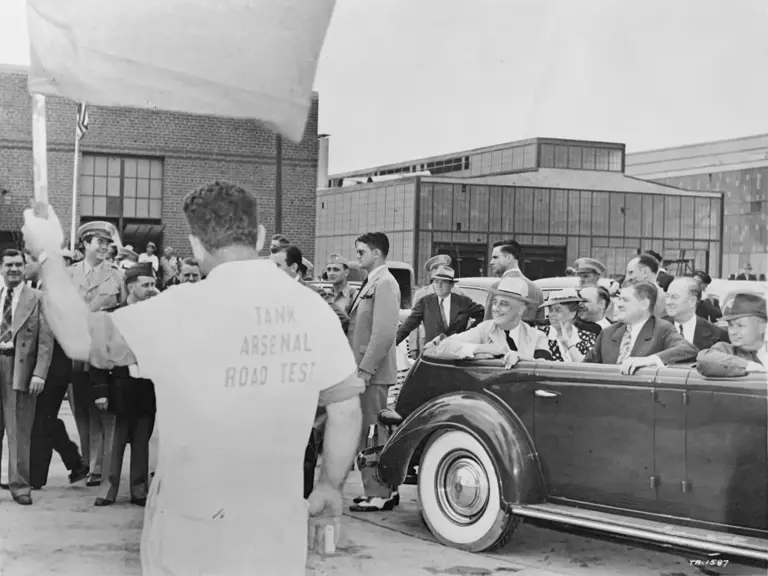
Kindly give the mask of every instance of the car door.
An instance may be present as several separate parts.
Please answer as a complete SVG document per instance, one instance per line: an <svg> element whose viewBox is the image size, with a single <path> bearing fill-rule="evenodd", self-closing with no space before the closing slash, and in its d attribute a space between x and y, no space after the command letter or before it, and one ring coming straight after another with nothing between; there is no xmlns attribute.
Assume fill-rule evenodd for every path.
<svg viewBox="0 0 768 576"><path fill-rule="evenodd" d="M654 369L643 369L635 376L621 376L618 366L592 364L541 363L537 371L538 380L534 394L534 441L541 460L551 499L578 501L599 505L647 511L655 508L656 493L654 483Z"/></svg>
<svg viewBox="0 0 768 576"><path fill-rule="evenodd" d="M687 496L690 518L751 529L768 530L768 416L766 406L766 384L764 375L756 374L730 379L706 379L695 373L688 379L689 400L686 409L686 467L689 489Z"/></svg>

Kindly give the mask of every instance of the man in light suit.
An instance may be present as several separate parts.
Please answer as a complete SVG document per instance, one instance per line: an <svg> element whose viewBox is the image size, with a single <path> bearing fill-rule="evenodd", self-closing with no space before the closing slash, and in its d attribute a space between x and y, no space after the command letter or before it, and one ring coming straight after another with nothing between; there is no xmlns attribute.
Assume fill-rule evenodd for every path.
<svg viewBox="0 0 768 576"><path fill-rule="evenodd" d="M84 247L85 255L83 260L68 268L72 280L76 286L79 294L88 304L91 312L113 308L125 300L126 294L123 274L119 268L106 260L110 247L119 237L116 229L112 224L102 221L94 221L82 225L79 229L77 235ZM92 385L87 363L73 362L72 384L69 397L72 410L80 438L83 459L90 469L90 475L86 485L91 486L100 485L102 472L104 432L101 415L94 403L91 392Z"/></svg>
<svg viewBox="0 0 768 576"><path fill-rule="evenodd" d="M678 277L671 282L667 290L667 315L664 319L672 323L682 336L699 350L708 349L718 342L729 342L728 333L702 317L698 316L696 312L702 298L701 285L692 277Z"/></svg>
<svg viewBox="0 0 768 576"><path fill-rule="evenodd" d="M2 431L7 432L9 449L9 486L13 499L20 505L32 505L30 477L31 437L35 413L36 397L44 388L53 346L53 335L42 313L42 298L41 293L25 284L22 277L25 264L24 254L16 250L5 250L0 267L3 279L0 295L1 310L0 315L0 451L2 444Z"/></svg>
<svg viewBox="0 0 768 576"><path fill-rule="evenodd" d="M655 316L653 312L656 307L659 290L655 285L647 282L639 282L623 287L617 301L616 308L617 322L602 330L598 337L594 347L586 356L585 362L621 365L621 373L626 374L634 374L640 367L651 366L661 367L671 364L692 361L696 358L698 350L690 343L668 322Z"/></svg>
<svg viewBox="0 0 768 576"><path fill-rule="evenodd" d="M494 243L491 259L491 268L493 273L501 278L512 277L522 279L528 286L528 297L530 301L523 319L527 323L534 324L543 323L545 319L545 310L539 306L544 303L543 293L539 287L522 273L519 267L519 260L522 254L522 250L519 244L513 240L504 240ZM489 293L485 308L485 320L490 320L492 316L492 293ZM495 290L499 285L498 281L491 286L491 290Z"/></svg>
<svg viewBox="0 0 768 576"><path fill-rule="evenodd" d="M356 240L356 251L359 264L368 274L349 310L350 323L348 337L358 368L358 374L367 386L361 397L363 417L363 429L361 434L360 449L365 449L368 429L374 424L378 429L378 444L386 442L386 429L378 425L378 413L387 406L388 388L396 383L397 369L395 344L400 303L400 290L397 281L387 268L386 259L389 252L389 239L381 232L365 233ZM375 481L372 468L365 468L361 473L365 496L357 498L350 510L360 512L391 510L399 499L392 494L391 488Z"/></svg>
<svg viewBox="0 0 768 576"><path fill-rule="evenodd" d="M467 296L452 293L452 287L456 282L454 270L447 266L439 266L432 276L433 293L425 295L416 303L409 316L398 329L396 342L397 346L414 330L423 325L426 340L431 341L440 334L448 336L462 332L471 327L470 322L478 323L482 321L485 309Z"/></svg>

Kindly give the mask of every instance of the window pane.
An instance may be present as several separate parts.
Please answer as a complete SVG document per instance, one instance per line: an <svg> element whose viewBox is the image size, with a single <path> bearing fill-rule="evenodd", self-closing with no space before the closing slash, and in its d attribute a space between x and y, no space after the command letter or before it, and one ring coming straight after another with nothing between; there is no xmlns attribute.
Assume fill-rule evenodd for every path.
<svg viewBox="0 0 768 576"><path fill-rule="evenodd" d="M608 150L603 148L597 148L596 153L595 169L599 170L608 170Z"/></svg>
<svg viewBox="0 0 768 576"><path fill-rule="evenodd" d="M125 159L124 163L125 177L135 177L137 173L137 159Z"/></svg>
<svg viewBox="0 0 768 576"><path fill-rule="evenodd" d="M569 146L568 150L569 154L568 163L568 167L574 169L581 169L581 147L577 146Z"/></svg>
<svg viewBox="0 0 768 576"><path fill-rule="evenodd" d="M555 168L568 168L568 146L557 145L555 148Z"/></svg>
<svg viewBox="0 0 768 576"><path fill-rule="evenodd" d="M134 198L136 195L136 191L137 183L136 179L132 178L124 178L124 196L127 197Z"/></svg>
<svg viewBox="0 0 768 576"><path fill-rule="evenodd" d="M120 193L120 177L110 177L108 180L108 185L107 192L108 196L119 197Z"/></svg>
<svg viewBox="0 0 768 576"><path fill-rule="evenodd" d="M481 157L478 153L470 157L470 175L479 175L481 172Z"/></svg>
<svg viewBox="0 0 768 576"><path fill-rule="evenodd" d="M554 167L554 145L542 144L541 147L540 167L550 168Z"/></svg>
<svg viewBox="0 0 768 576"><path fill-rule="evenodd" d="M610 150L609 161L609 170L614 171L621 171L622 155L621 150Z"/></svg>
<svg viewBox="0 0 768 576"><path fill-rule="evenodd" d="M149 198L149 180L138 179L137 182L137 191L136 196L140 198Z"/></svg>
<svg viewBox="0 0 768 576"><path fill-rule="evenodd" d="M486 152L481 155L482 161L481 170L481 174L487 174L491 172L491 152Z"/></svg>
<svg viewBox="0 0 768 576"><path fill-rule="evenodd" d="M513 162L513 149L506 149L502 151L502 171L508 171L512 170Z"/></svg>
<svg viewBox="0 0 768 576"><path fill-rule="evenodd" d="M134 199L124 198L123 203L123 216L128 217L135 217L135 212L136 200Z"/></svg>
<svg viewBox="0 0 768 576"><path fill-rule="evenodd" d="M107 178L95 176L94 181L94 194L97 196L106 196L106 192Z"/></svg>
<svg viewBox="0 0 768 576"><path fill-rule="evenodd" d="M108 172L110 176L120 176L120 159L115 157L110 157L108 161Z"/></svg>
<svg viewBox="0 0 768 576"><path fill-rule="evenodd" d="M523 168L535 168L536 161L535 157L536 151L536 144L531 144L523 147L524 155Z"/></svg>
<svg viewBox="0 0 768 576"><path fill-rule="evenodd" d="M158 199L162 197L162 181L154 179L150 181L150 197Z"/></svg>
<svg viewBox="0 0 768 576"><path fill-rule="evenodd" d="M94 170L94 160L93 156L85 155L82 156L80 174L87 174L92 175Z"/></svg>
<svg viewBox="0 0 768 576"><path fill-rule="evenodd" d="M92 176L81 176L79 182L79 193L85 195L93 195L93 191L94 185Z"/></svg>
<svg viewBox="0 0 768 576"><path fill-rule="evenodd" d="M91 216L93 213L93 197L89 196L80 196L80 216Z"/></svg>
<svg viewBox="0 0 768 576"><path fill-rule="evenodd" d="M149 215L149 200L137 199L136 204L136 217L141 218L147 218Z"/></svg>
<svg viewBox="0 0 768 576"><path fill-rule="evenodd" d="M98 197L94 197L93 208L93 216L106 216L107 213L106 208L106 197L100 197L96 196Z"/></svg>
<svg viewBox="0 0 768 576"><path fill-rule="evenodd" d="M107 175L107 158L102 156L97 156L99 157L95 157L95 175Z"/></svg>
<svg viewBox="0 0 768 576"><path fill-rule="evenodd" d="M138 159L138 178L150 178L150 160Z"/></svg>
<svg viewBox="0 0 768 576"><path fill-rule="evenodd" d="M121 201L120 197L114 197L108 196L106 199L106 215L112 217L119 217L121 208Z"/></svg>
<svg viewBox="0 0 768 576"><path fill-rule="evenodd" d="M498 172L501 170L502 158L502 152L499 150L492 152L491 171L494 172Z"/></svg>
<svg viewBox="0 0 768 576"><path fill-rule="evenodd" d="M595 149L591 147L583 147L583 169L588 169L592 170L595 169Z"/></svg>
<svg viewBox="0 0 768 576"><path fill-rule="evenodd" d="M151 178L158 179L162 180L163 174L163 165L162 161L158 160L151 160Z"/></svg>
<svg viewBox="0 0 768 576"><path fill-rule="evenodd" d="M513 169L516 170L522 169L524 164L524 151L523 147L515 147L513 150Z"/></svg>
<svg viewBox="0 0 768 576"><path fill-rule="evenodd" d="M149 209L149 218L156 218L160 219L162 210L161 205L161 200L156 200L152 199L154 200L150 200Z"/></svg>

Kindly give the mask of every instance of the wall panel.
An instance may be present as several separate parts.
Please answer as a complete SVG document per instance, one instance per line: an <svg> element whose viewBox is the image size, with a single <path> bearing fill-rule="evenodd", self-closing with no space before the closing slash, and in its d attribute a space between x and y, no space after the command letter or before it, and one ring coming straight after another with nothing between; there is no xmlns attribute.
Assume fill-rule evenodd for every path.
<svg viewBox="0 0 768 576"><path fill-rule="evenodd" d="M550 193L550 203L549 220L550 224L549 231L553 234L566 234L568 231L568 191L557 189L552 189Z"/></svg>
<svg viewBox="0 0 768 576"><path fill-rule="evenodd" d="M625 235L626 208L625 199L625 194L617 193L612 193L609 197L610 208L608 214L608 224L609 232L611 235L619 237Z"/></svg>
<svg viewBox="0 0 768 576"><path fill-rule="evenodd" d="M515 226L516 208L516 200L520 193L520 190L512 187L504 187L502 194L502 209L501 224L499 231L508 235L510 235L516 230Z"/></svg>
<svg viewBox="0 0 768 576"><path fill-rule="evenodd" d="M592 207L592 234L609 234L609 213L611 205L610 193L606 192L593 192Z"/></svg>
<svg viewBox="0 0 768 576"><path fill-rule="evenodd" d="M469 215L470 199L469 186L457 184L453 186L453 200L454 206L451 230L468 230L470 219Z"/></svg>
<svg viewBox="0 0 768 576"><path fill-rule="evenodd" d="M489 187L489 231L500 232L503 230L503 188L499 187Z"/></svg>
<svg viewBox="0 0 768 576"><path fill-rule="evenodd" d="M533 232L534 193L534 189L530 188L516 188L516 197L514 207L514 228L510 231L517 235L523 233L529 234Z"/></svg>
<svg viewBox="0 0 768 576"><path fill-rule="evenodd" d="M643 214L642 203L643 197L639 194L625 194L625 234L633 236L640 236L642 233L642 220Z"/></svg>
<svg viewBox="0 0 768 576"><path fill-rule="evenodd" d="M489 229L489 190L487 186L469 186L470 202L470 220L469 229L473 231L479 231L484 232Z"/></svg>
<svg viewBox="0 0 768 576"><path fill-rule="evenodd" d="M593 235L592 226L592 193L588 191L580 191L580 198L579 227L579 234L586 235ZM569 217L573 218L573 214Z"/></svg>
<svg viewBox="0 0 768 576"><path fill-rule="evenodd" d="M547 234L549 231L551 215L550 208L550 189L533 189L533 227L532 231L538 234Z"/></svg>
<svg viewBox="0 0 768 576"><path fill-rule="evenodd" d="M434 186L433 199L433 219L434 229L443 230L453 230L452 222L453 210L453 186L449 184L436 183Z"/></svg>

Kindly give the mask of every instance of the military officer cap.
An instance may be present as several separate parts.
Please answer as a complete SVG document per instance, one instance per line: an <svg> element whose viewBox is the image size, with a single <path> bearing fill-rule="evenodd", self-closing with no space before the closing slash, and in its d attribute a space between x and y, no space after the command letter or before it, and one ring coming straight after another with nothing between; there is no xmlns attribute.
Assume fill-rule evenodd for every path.
<svg viewBox="0 0 768 576"><path fill-rule="evenodd" d="M340 264L349 269L349 261L344 257L338 254L333 253L329 256L327 264Z"/></svg>
<svg viewBox="0 0 768 576"><path fill-rule="evenodd" d="M95 236L105 239L111 242L115 242L115 239L119 237L115 226L108 222L104 221L93 221L82 225L77 232L77 236L80 241L83 241L86 237Z"/></svg>
<svg viewBox="0 0 768 576"><path fill-rule="evenodd" d="M445 266L450 267L452 262L451 257L445 254L439 254L427 260L425 264L425 269L428 273L434 268L438 266Z"/></svg>
<svg viewBox="0 0 768 576"><path fill-rule="evenodd" d="M125 282L127 283L139 277L150 277L154 278L155 276L154 270L151 262L143 262L145 263L136 264L125 270Z"/></svg>
<svg viewBox="0 0 768 576"><path fill-rule="evenodd" d="M607 268L602 263L597 260L590 258L580 258L573 264L576 270L576 274L584 274L589 273L601 275L605 274Z"/></svg>

